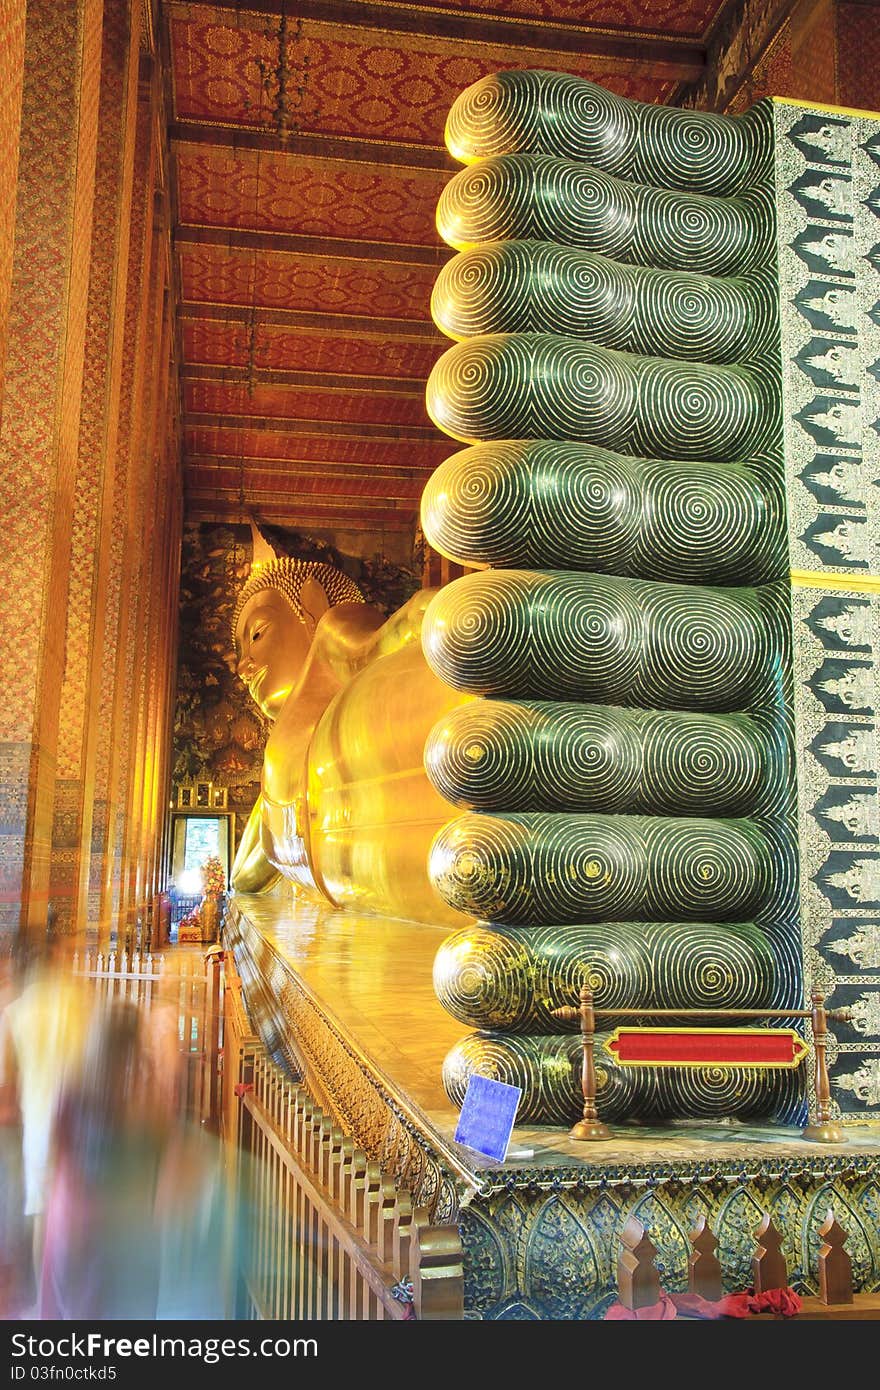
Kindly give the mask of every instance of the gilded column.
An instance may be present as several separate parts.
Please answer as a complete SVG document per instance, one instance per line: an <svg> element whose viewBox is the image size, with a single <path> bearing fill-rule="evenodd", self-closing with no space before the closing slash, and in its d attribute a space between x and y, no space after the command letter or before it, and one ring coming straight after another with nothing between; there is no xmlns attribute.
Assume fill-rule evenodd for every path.
<svg viewBox="0 0 880 1390"><path fill-rule="evenodd" d="M85 930L89 914L88 891L95 796L95 768L101 705L100 686L112 535L116 444L120 400L125 294L128 260L141 9L127 0L105 0L95 199L97 229L92 239L82 405L71 548L69 612L60 717L50 896L57 918L71 930Z"/></svg>
<svg viewBox="0 0 880 1390"><path fill-rule="evenodd" d="M0 0L0 207L9 208L15 206L18 169L23 73L24 67L25 0ZM12 217L4 217L0 222L0 417L2 417L3 376L5 363L10 291L12 276L15 222Z"/></svg>
<svg viewBox="0 0 880 1390"><path fill-rule="evenodd" d="M151 353L143 415L141 451L152 462L141 493L140 562L138 617L131 637L135 654L133 696L137 709L132 711L132 740L129 764L128 809L123 855L125 895L120 915L132 927L148 896L146 870L149 857L149 818L151 741L153 737L153 701L159 657L156 638L157 597L155 591L159 536L157 507L162 468L157 446L159 414L164 402L164 380L170 322L165 309L166 269L160 223L155 230L151 301Z"/></svg>
<svg viewBox="0 0 880 1390"><path fill-rule="evenodd" d="M13 601L4 607L4 646L15 658L6 665L0 722L4 793L0 900L4 931L11 932L19 923L38 931L47 914L52 821L67 614L67 593L82 384L97 138L102 12L102 0L32 0L27 13L14 249L0 446L5 536L2 582Z"/></svg>
<svg viewBox="0 0 880 1390"><path fill-rule="evenodd" d="M109 938L119 901L128 768L133 654L130 643L136 603L140 548L138 503L143 470L150 465L140 452L144 378L143 362L147 354L150 272L153 260L153 190L155 179L154 107L150 60L142 54L137 110L130 240L124 316L119 422L117 432L113 508L113 521L101 680L101 700L95 772L96 819L92 840L98 871L90 878L90 894L95 896L101 944Z"/></svg>

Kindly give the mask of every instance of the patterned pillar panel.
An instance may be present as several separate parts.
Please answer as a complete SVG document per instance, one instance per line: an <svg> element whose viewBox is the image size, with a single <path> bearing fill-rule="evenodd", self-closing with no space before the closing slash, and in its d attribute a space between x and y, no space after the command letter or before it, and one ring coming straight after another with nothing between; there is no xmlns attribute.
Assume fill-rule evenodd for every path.
<svg viewBox="0 0 880 1390"><path fill-rule="evenodd" d="M58 922L68 930L84 927L88 914L87 891L92 835L95 750L98 737L99 688L111 536L113 482L122 346L121 322L128 251L128 223L134 143L128 89L137 79L139 7L134 5L129 25L129 0L105 0L95 190L96 235L92 238L82 403L74 510L72 518L65 661L60 712L50 897Z"/></svg>
<svg viewBox="0 0 880 1390"><path fill-rule="evenodd" d="M5 592L15 597L2 614L4 646L17 655L4 680L0 726L6 761L20 781L10 790L2 826L2 874L0 913L5 930L22 922L38 930L45 921L48 901L58 726L64 661L67 589L86 320L98 117L101 39L101 0L33 0L27 9L16 203L4 213L14 218L15 235L0 439L0 506L5 524L0 576Z"/></svg>
<svg viewBox="0 0 880 1390"><path fill-rule="evenodd" d="M830 1075L834 1100L845 1122L880 1117L880 808L877 794L880 631L880 215L880 119L865 113L774 102L789 546L791 559L795 710L797 733L801 906L806 982L833 989L831 1004L852 1010L852 1022L837 1025Z"/></svg>
<svg viewBox="0 0 880 1390"><path fill-rule="evenodd" d="M0 206L7 208L15 205L18 171L25 33L25 0L0 0L0 32L4 36L0 50ZM0 222L0 419L2 415L3 381L6 353L9 303L12 275L15 220L5 216Z"/></svg>
<svg viewBox="0 0 880 1390"><path fill-rule="evenodd" d="M133 190L123 336L123 350L113 503L114 524L108 592L101 691L100 736L96 761L96 785L101 801L106 794L105 831L100 868L99 934L104 939L111 930L120 898L130 748L137 574L140 560L139 501L142 469L153 462L140 451L145 375L141 365L147 358L151 273L153 262L153 194L155 178L154 97L152 84L141 81L137 97Z"/></svg>

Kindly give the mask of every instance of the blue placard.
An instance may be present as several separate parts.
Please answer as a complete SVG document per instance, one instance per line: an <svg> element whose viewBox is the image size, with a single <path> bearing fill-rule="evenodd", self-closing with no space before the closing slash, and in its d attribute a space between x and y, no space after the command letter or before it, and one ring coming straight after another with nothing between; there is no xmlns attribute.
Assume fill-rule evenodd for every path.
<svg viewBox="0 0 880 1390"><path fill-rule="evenodd" d="M491 1158L503 1161L506 1155L522 1090L516 1087L474 1074L470 1078L454 1137L455 1141Z"/></svg>

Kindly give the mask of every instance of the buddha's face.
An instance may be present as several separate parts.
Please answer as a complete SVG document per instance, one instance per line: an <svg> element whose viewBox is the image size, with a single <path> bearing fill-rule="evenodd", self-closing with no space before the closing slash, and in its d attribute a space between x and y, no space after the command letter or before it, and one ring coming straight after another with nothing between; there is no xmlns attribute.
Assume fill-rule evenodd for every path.
<svg viewBox="0 0 880 1390"><path fill-rule="evenodd" d="M302 672L311 644L311 635L288 601L276 589L266 589L253 595L244 606L238 618L235 635L238 654L237 671L255 702L270 720L276 719Z"/></svg>

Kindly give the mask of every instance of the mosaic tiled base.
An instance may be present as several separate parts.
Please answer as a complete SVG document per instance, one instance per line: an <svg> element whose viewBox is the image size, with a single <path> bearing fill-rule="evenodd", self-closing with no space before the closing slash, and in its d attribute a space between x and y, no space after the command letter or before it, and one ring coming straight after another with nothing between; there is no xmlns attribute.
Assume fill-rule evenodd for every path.
<svg viewBox="0 0 880 1390"><path fill-rule="evenodd" d="M715 1171L703 1172L685 1159L673 1164L658 1163L648 1181L622 1177L567 1184L559 1173L543 1191L509 1173L491 1194L484 1194L461 1212L460 1227L465 1255L465 1305L470 1318L517 1320L586 1320L600 1318L616 1296L620 1231L633 1215L646 1227L658 1252L656 1262L663 1288L669 1292L687 1291L688 1233L703 1215L718 1238L725 1290L732 1292L751 1287L755 1231L767 1211L783 1234L783 1249L792 1286L804 1293L815 1293L819 1230L831 1207L848 1235L847 1249L852 1260L854 1287L865 1292L880 1290L880 1160L865 1161L857 1174L823 1173L823 1165L764 1159L749 1164L749 1177L733 1177L720 1163ZM778 1168L787 1168L791 1176L779 1177Z"/></svg>

